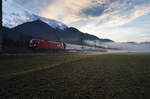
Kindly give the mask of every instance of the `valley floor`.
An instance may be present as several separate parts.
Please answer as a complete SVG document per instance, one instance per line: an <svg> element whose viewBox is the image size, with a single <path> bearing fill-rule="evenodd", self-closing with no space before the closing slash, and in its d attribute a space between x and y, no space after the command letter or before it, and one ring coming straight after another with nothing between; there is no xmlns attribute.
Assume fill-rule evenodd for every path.
<svg viewBox="0 0 150 99"><path fill-rule="evenodd" d="M129 54L131 53L125 54L115 54L117 53L109 54L104 54L70 53L65 53L62 52L58 53L53 53L15 54L5 54L0 56L0 98L9 99L16 99L20 98L27 99L150 99L150 58L150 54Z"/></svg>

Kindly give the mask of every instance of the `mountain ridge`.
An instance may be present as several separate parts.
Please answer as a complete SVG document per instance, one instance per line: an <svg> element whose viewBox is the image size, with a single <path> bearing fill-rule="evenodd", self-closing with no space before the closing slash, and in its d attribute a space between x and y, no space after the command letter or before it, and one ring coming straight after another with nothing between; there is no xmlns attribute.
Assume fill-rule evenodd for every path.
<svg viewBox="0 0 150 99"><path fill-rule="evenodd" d="M73 27L69 27L63 30L59 29L57 29L53 28L46 23L41 20L35 20L37 21L28 22L24 23L13 28L12 29L19 32L29 35L34 36L32 37L38 38L50 40L59 41L74 43L78 43L79 44L81 43L81 39L86 40L97 40L101 42L113 42L112 40L106 39L101 39L93 35L86 33L84 33L77 29Z"/></svg>
<svg viewBox="0 0 150 99"><path fill-rule="evenodd" d="M39 16L28 11L20 6L18 6L18 4L14 2L8 1L3 1L3 13L2 11L3 15L3 26L11 28L15 28L14 27L27 22L31 22L39 19L48 24L52 27L54 28L58 28L64 30L66 28L68 28L66 27L68 26L63 23L62 22L51 19L50 19L43 17ZM17 9L19 10L16 10Z"/></svg>
<svg viewBox="0 0 150 99"><path fill-rule="evenodd" d="M17 3L9 1L4 1L3 4L3 26L5 26L11 28L10 30L18 32L23 35L27 35L34 38L38 38L50 40L57 41L61 41L65 42L76 43L81 44L81 39L86 40L97 40L101 42L113 42L112 40L106 39L101 39L96 36L88 34L89 33L84 33L77 29L73 27L69 27L63 23L55 20L46 18L36 15L17 5ZM17 11L14 9L18 9ZM16 35L15 33L14 36Z"/></svg>

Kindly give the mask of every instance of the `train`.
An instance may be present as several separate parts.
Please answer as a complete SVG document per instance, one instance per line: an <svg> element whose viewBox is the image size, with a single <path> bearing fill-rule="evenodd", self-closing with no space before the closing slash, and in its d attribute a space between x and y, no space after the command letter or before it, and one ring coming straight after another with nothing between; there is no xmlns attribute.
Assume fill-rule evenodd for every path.
<svg viewBox="0 0 150 99"><path fill-rule="evenodd" d="M32 49L42 49L55 50L65 50L66 45L64 44L66 43L58 41L54 41L39 39L31 39L29 42L29 48Z"/></svg>
<svg viewBox="0 0 150 99"><path fill-rule="evenodd" d="M33 50L35 51L38 50L43 50L43 49L55 51L84 51L82 50L87 51L99 51L106 52L106 49L101 47L100 49L100 47L96 47L84 45L81 45L69 43L64 42L66 43L59 41L54 41L39 39L34 39L36 38L29 40L29 44L28 47Z"/></svg>

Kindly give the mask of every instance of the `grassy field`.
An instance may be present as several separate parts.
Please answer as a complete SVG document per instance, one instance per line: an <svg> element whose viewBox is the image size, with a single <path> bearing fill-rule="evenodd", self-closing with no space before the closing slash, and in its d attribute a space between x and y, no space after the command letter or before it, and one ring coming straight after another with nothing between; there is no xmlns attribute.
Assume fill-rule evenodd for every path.
<svg viewBox="0 0 150 99"><path fill-rule="evenodd" d="M20 74L28 72L31 72L52 67L54 67L63 63L72 62L70 61L80 60L81 58L88 57L88 55L82 54L82 55L78 53L74 54L76 53L65 53L61 52L59 53L39 53L35 54L37 53L31 54L9 54L1 55L0 58L0 77L4 77L14 75Z"/></svg>
<svg viewBox="0 0 150 99"><path fill-rule="evenodd" d="M34 54L4 55L0 56L0 98L8 99L6 98L14 99L18 98L29 99L150 99L150 55L138 55L134 54L130 55L113 54L99 55L90 55L78 53L62 53L54 54Z"/></svg>

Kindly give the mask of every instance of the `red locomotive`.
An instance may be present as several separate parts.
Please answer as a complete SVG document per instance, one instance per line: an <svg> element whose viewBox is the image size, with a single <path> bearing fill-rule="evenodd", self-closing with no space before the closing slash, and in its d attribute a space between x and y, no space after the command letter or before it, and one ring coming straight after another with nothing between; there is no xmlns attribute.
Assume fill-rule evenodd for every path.
<svg viewBox="0 0 150 99"><path fill-rule="evenodd" d="M51 49L55 49L58 50L63 49L61 50L65 49L65 44L62 42L58 42L46 40L36 39L31 39L29 43L29 48L34 48L32 49L39 48Z"/></svg>

